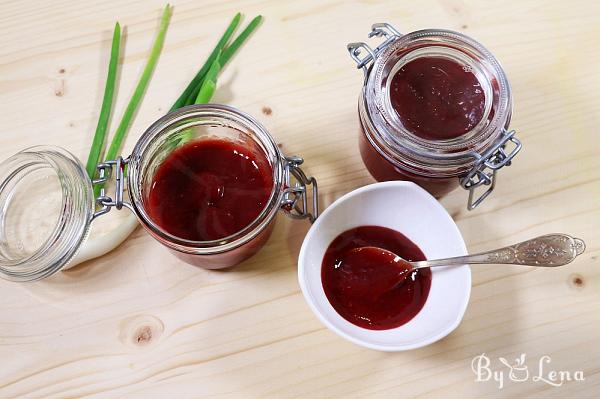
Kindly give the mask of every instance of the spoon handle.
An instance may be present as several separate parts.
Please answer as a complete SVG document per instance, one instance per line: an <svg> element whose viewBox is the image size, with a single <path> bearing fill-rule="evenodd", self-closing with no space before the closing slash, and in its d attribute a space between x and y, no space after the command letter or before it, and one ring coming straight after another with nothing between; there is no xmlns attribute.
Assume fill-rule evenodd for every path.
<svg viewBox="0 0 600 399"><path fill-rule="evenodd" d="M457 265L464 264L509 264L544 267L553 267L565 265L573 261L576 257L584 252L585 248L585 244L583 240L564 234L550 234L541 236L512 245L498 249L481 253L445 259L415 262L411 262L414 268Z"/></svg>

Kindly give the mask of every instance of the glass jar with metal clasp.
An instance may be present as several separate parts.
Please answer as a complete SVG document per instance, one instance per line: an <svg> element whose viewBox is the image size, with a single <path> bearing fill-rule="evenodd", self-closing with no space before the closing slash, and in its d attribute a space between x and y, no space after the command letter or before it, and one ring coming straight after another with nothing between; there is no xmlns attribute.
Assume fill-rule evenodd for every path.
<svg viewBox="0 0 600 399"><path fill-rule="evenodd" d="M184 261L204 268L215 269L233 266L253 255L264 245L272 231L278 211L282 211L293 218L314 221L318 216L318 196L316 179L305 174L300 167L303 158L284 156L270 133L255 119L243 112L229 106L208 104L189 106L166 115L150 126L138 141L130 156L106 161L98 165L99 179L91 181L80 161L67 151L59 147L43 146L28 148L0 163L0 276L13 281L29 281L42 279L63 269L73 257L86 239L92 222L113 209L127 208L134 213L140 223L150 235ZM260 149L270 166L273 180L270 196L258 217L240 231L221 239L208 241L193 241L172 235L159 225L148 214L148 198L153 175L164 160L181 143L192 140L201 140L207 137L233 141ZM93 185L105 184L110 179L115 179L115 192L110 194L103 189L95 199Z"/></svg>
<svg viewBox="0 0 600 399"><path fill-rule="evenodd" d="M512 100L510 87L504 71L494 56L478 42L460 33L446 30L429 29L402 34L388 24L373 24L369 37L378 37L385 40L374 49L362 42L348 44L347 48L352 58L364 73L364 83L359 97L358 108L361 130L359 141L360 152L365 166L377 181L396 180L410 180L420 185L436 197L440 197L460 186L469 191L468 210L474 209L494 190L498 170L509 165L522 146L509 126L512 112ZM476 78L481 95L481 115L478 121L457 137L435 139L417 134L405 122L394 107L391 90L394 78L400 71L405 72L409 63L431 58L455 64ZM408 104L416 113L423 110L414 110L415 104ZM408 87L413 91L420 88Z"/></svg>

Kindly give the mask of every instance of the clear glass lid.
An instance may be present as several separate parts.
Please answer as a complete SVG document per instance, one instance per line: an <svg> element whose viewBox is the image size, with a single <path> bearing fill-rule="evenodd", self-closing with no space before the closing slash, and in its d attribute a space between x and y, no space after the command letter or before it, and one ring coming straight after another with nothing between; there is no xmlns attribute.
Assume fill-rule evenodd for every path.
<svg viewBox="0 0 600 399"><path fill-rule="evenodd" d="M61 148L49 146L38 146L21 151L0 164L0 276L15 281L30 281L42 279L56 272L65 266L74 256L87 236L95 208L91 182L83 166L73 155Z"/></svg>

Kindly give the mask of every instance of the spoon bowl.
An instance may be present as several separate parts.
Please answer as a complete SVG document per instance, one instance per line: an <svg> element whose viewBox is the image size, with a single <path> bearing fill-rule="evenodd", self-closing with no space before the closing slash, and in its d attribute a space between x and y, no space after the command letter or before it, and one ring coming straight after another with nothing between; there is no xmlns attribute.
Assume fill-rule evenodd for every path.
<svg viewBox="0 0 600 399"><path fill-rule="evenodd" d="M393 289L406 280L412 270L411 264L392 252L378 247L369 246L354 248L347 252L342 258L338 267L343 268L344 272L353 276L352 282L353 286L352 294L356 296L369 297L379 297L384 293Z"/></svg>

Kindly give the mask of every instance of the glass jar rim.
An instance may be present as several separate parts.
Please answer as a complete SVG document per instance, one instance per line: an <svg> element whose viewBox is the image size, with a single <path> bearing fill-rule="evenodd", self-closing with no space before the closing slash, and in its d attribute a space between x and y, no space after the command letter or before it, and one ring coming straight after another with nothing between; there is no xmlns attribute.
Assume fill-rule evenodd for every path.
<svg viewBox="0 0 600 399"><path fill-rule="evenodd" d="M133 210L140 221L152 235L160 239L169 247L180 252L201 255L217 254L232 250L250 241L266 228L276 215L283 195L284 168L285 159L273 137L262 124L248 114L233 107L217 104L200 104L187 106L167 114L152 124L143 134L136 144L129 158L127 184ZM216 123L221 122L225 126L239 130L233 126L224 124L228 121L235 123L244 128L243 133L250 134L262 144L267 152L274 156L273 171L273 185L269 198L260 214L251 223L241 230L229 236L216 240L198 241L184 239L171 234L152 220L145 208L143 195L140 189L141 175L145 160L144 156L149 145L161 135L170 133L179 124L203 118L209 119Z"/></svg>
<svg viewBox="0 0 600 399"><path fill-rule="evenodd" d="M477 160L479 156L495 143L508 126L512 112L512 99L510 87L505 73L499 62L490 51L477 41L461 33L449 30L437 29L426 29L408 33L397 37L378 53L365 81L359 102L362 122L369 127L367 136L372 145L386 158L394 163L401 163L417 174L439 176L456 176L468 171ZM481 64L497 83L498 103L491 120L483 126L479 126L477 130L450 140L431 140L422 138L407 130L398 127L396 113L391 108L388 91L391 78L390 72L403 58L417 49L435 48L437 47L449 47L465 54L475 62Z"/></svg>

